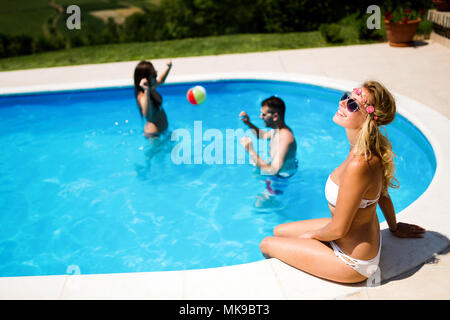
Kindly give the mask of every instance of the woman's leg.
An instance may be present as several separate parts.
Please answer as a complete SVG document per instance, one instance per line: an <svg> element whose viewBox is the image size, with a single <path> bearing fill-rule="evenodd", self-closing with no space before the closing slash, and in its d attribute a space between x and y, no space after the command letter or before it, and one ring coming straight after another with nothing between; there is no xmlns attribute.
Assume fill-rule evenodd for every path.
<svg viewBox="0 0 450 320"><path fill-rule="evenodd" d="M274 236L283 237L297 237L305 233L310 231L319 229L323 227L331 221L331 218L321 218L315 219L305 220L287 223L281 224L275 227L273 233L274 231Z"/></svg>
<svg viewBox="0 0 450 320"><path fill-rule="evenodd" d="M366 278L354 270L338 258L335 255L332 249L320 241L312 239L303 239L291 237L267 237L261 242L260 247L263 254L267 257L271 257L276 258L298 269L318 277L338 282L347 283L354 283L366 280Z"/></svg>

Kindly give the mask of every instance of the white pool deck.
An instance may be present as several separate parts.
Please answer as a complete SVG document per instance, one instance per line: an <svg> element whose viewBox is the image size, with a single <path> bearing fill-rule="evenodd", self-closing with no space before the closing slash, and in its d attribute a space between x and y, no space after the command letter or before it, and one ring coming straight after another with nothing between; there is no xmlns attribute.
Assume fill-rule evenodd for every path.
<svg viewBox="0 0 450 320"><path fill-rule="evenodd" d="M450 233L450 196L450 120L450 49L430 40L416 47L406 48L394 48L382 44L224 55L173 59L173 68L166 82L237 78L257 78L305 82L340 89L350 89L368 79L380 80L393 92L397 100L398 111L416 125L427 137L435 150L437 161L436 175L426 192L412 204L397 214L397 220L421 225L428 230L423 239L398 239L389 234L386 223L382 223L383 243L381 258L381 286L367 287L365 283L354 285L343 285L323 280L297 270L275 259L269 259L247 264L228 267L198 270L120 274L40 276L0 278L0 299L228 299L407 299L450 299L450 260L448 252ZM132 74L137 61L4 72L0 72L0 94L9 93L128 85L132 83ZM157 70L163 68L166 59L153 61Z"/></svg>

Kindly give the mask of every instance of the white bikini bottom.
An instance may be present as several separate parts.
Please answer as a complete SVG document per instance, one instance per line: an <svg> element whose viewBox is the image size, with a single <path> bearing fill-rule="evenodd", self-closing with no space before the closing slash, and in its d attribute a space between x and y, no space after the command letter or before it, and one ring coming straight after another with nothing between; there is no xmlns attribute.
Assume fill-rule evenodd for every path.
<svg viewBox="0 0 450 320"><path fill-rule="evenodd" d="M379 263L382 241L380 232L380 242L378 252L376 256L372 259L368 260L361 260L353 258L345 254L340 248L334 241L329 241L330 244L336 256L356 271L365 277L369 278L377 271Z"/></svg>

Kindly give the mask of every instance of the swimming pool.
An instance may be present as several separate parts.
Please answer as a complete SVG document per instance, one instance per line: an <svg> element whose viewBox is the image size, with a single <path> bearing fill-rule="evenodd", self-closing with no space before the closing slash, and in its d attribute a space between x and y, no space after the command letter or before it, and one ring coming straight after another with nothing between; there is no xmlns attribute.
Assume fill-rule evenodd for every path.
<svg viewBox="0 0 450 320"><path fill-rule="evenodd" d="M310 85L276 81L248 80L231 80L173 84L160 87L172 132L183 128L194 137L201 127L201 139L192 139L192 164L174 164L171 153L178 142L167 137L164 143L149 143L142 135L142 127L131 87L0 97L0 117L4 125L0 128L0 145L5 150L0 157L0 276L43 275L64 274L75 265L82 274L180 270L234 265L263 259L259 250L259 241L270 234L274 226L282 222L330 216L323 191L328 174L345 158L348 146L344 130L331 122L341 91ZM263 126L258 119L260 103L264 98L276 94L287 104L286 121L297 137L300 169L289 181L282 196L261 207L254 205L265 189L265 179L249 164L238 164L238 155L233 163L194 164L195 149L205 151L212 143L203 134L217 130L225 136L226 129L245 128L237 116L241 110L246 110L255 124ZM397 116L396 121L386 128L396 153L397 175L402 188L391 192L397 212L404 209L423 193L431 181L436 167L433 151L424 136L405 118ZM208 93L206 103L193 107L186 100L186 89L198 84L204 86ZM223 143L225 147L233 145L236 155L240 146L237 140L232 144Z"/></svg>

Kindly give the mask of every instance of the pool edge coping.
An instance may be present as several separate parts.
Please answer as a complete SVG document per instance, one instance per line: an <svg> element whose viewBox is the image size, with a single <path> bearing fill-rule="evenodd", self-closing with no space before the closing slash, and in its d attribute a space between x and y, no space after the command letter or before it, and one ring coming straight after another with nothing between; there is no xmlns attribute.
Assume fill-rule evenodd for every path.
<svg viewBox="0 0 450 320"><path fill-rule="evenodd" d="M9 295L9 299L47 299L74 299L111 297L128 298L121 288L128 288L132 282L140 288L140 283L146 283L155 289L155 283L159 283L163 294L158 297L149 292L147 286L142 287L142 294L138 294L136 298L149 299L237 299L241 296L245 299L336 299L363 290L363 286L347 286L322 280L292 268L275 259L268 259L241 265L216 268L178 271L134 273L128 274L37 276L0 278L0 300ZM433 109L413 99L392 92L397 101L398 112L416 126L428 140L434 150L436 161L436 172L426 191L408 207L397 213L397 218L408 214L408 222L415 223L414 220L426 221L424 208L439 214L433 227L447 239L437 239L436 253L448 246L449 229L444 223L439 223L441 218L445 218L445 210L449 205L440 205L436 200L449 202L444 191L449 189L445 176L450 177L448 163L450 156L450 147L442 137L449 136L448 119ZM312 75L288 73L216 73L176 76L171 77L165 83L174 83L227 80L236 79L284 81L302 83L340 90L348 90L359 85L359 82L329 78ZM109 81L38 85L8 88L0 91L0 95L50 92L66 90L93 89L128 86L133 85L129 78ZM101 291L95 294L91 285L99 282L104 284L104 279L109 279L110 285L117 289L116 293ZM210 290L214 282L227 285L231 288L228 292ZM176 283L181 282L181 289L167 290L167 281L172 282L171 277L176 278ZM296 284L308 284L308 288L297 289L288 284L293 277ZM43 282L48 283L44 287L53 288L47 293L35 289ZM409 270L404 269L392 271L391 278ZM410 270L427 260L423 257L420 262L411 263ZM243 287L247 288L247 292L236 292ZM382 222L381 229L387 229L386 222ZM85 282L82 289L75 283ZM249 274L246 279L242 281L242 274ZM261 275L267 280L261 284ZM16 291L19 281L21 290ZM273 291L269 294L259 291ZM328 292L316 293L322 289ZM159 278L166 282L160 283ZM430 251L425 256L429 258Z"/></svg>

